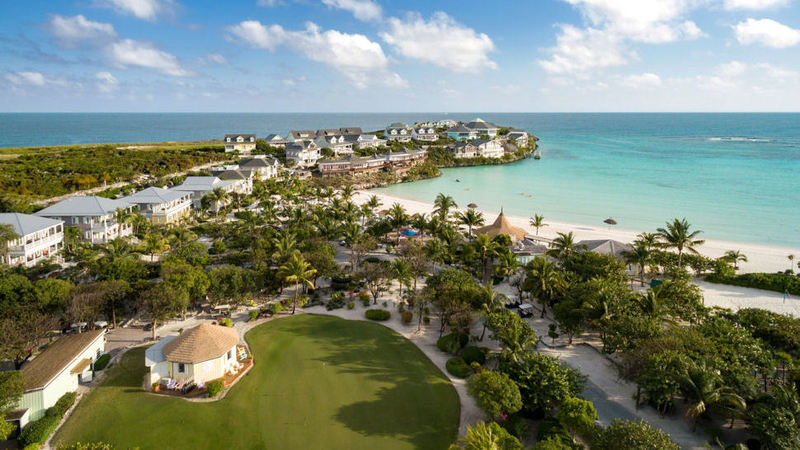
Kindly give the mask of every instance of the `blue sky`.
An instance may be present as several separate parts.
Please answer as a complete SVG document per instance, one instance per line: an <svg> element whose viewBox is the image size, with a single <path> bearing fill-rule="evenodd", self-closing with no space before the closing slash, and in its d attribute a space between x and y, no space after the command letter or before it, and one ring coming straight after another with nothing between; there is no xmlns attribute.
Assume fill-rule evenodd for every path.
<svg viewBox="0 0 800 450"><path fill-rule="evenodd" d="M4 93L0 111L186 111L190 112L487 111L800 111L800 0L524 0L504 2L384 0L246 0L242 1L124 0L15 1L0 0L0 88Z"/></svg>

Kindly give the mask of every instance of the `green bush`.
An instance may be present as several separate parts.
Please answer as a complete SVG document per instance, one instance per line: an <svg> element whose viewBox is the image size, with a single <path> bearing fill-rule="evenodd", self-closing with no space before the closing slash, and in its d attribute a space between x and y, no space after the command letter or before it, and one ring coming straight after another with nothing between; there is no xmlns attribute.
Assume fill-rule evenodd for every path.
<svg viewBox="0 0 800 450"><path fill-rule="evenodd" d="M511 415L502 425L510 434L516 437L521 440L528 436L530 433L530 429L527 421L522 417L518 415Z"/></svg>
<svg viewBox="0 0 800 450"><path fill-rule="evenodd" d="M332 295L326 306L326 308L328 311L341 308L345 306L345 295L341 292L336 292L332 294Z"/></svg>
<svg viewBox="0 0 800 450"><path fill-rule="evenodd" d="M350 310L354 309L355 305L356 304L352 301L350 301L346 303L346 307L349 311Z"/></svg>
<svg viewBox="0 0 800 450"><path fill-rule="evenodd" d="M471 365L474 361L481 365L485 363L486 359L486 355L484 351L477 347L473 346L469 346L462 349L461 356L468 365Z"/></svg>
<svg viewBox="0 0 800 450"><path fill-rule="evenodd" d="M710 274L705 277L706 281L714 283L726 284L744 287L773 291L783 293L787 290L792 295L800 295L800 277L795 276L783 273L747 273L733 276L725 276L717 274Z"/></svg>
<svg viewBox="0 0 800 450"><path fill-rule="evenodd" d="M95 361L93 365L93 369L96 371L101 371L105 369L110 361L110 354L107 353L102 355Z"/></svg>
<svg viewBox="0 0 800 450"><path fill-rule="evenodd" d="M401 319L403 323L408 324L413 320L413 312L406 310L401 313Z"/></svg>
<svg viewBox="0 0 800 450"><path fill-rule="evenodd" d="M253 321L257 319L259 315L259 312L256 310L250 310L248 314L248 319L249 321Z"/></svg>
<svg viewBox="0 0 800 450"><path fill-rule="evenodd" d="M366 307L368 307L370 303L370 297L368 293L364 291L360 292L359 291L358 297L362 304Z"/></svg>
<svg viewBox="0 0 800 450"><path fill-rule="evenodd" d="M429 325L431 320L430 321L430 317L426 316L423 317L423 322L425 325Z"/></svg>
<svg viewBox="0 0 800 450"><path fill-rule="evenodd" d="M472 370L465 362L463 358L457 356L451 358L447 360L446 364L446 368L449 373L454 376L458 378L465 378L472 374Z"/></svg>
<svg viewBox="0 0 800 450"><path fill-rule="evenodd" d="M45 415L45 416L35 421L29 423L22 431L19 436L18 441L21 447L26 447L30 445L43 443L56 428L62 417L58 415Z"/></svg>
<svg viewBox="0 0 800 450"><path fill-rule="evenodd" d="M453 354L457 354L461 349L467 345L469 338L466 334L459 334L454 332L440 338L437 342L437 346L441 351Z"/></svg>
<svg viewBox="0 0 800 450"><path fill-rule="evenodd" d="M233 323L231 319L229 318L221 318L223 319L219 320L219 324L226 327L232 327L233 325Z"/></svg>
<svg viewBox="0 0 800 450"><path fill-rule="evenodd" d="M389 319L391 315L390 311L379 309L368 309L365 313L366 318L371 320L378 321L385 321Z"/></svg>
<svg viewBox="0 0 800 450"><path fill-rule="evenodd" d="M107 443L101 442L81 443L80 442L67 445L60 445L57 450L112 450L114 447Z"/></svg>
<svg viewBox="0 0 800 450"><path fill-rule="evenodd" d="M220 394L224 388L224 384L222 380L215 380L207 383L206 387L208 395L213 398Z"/></svg>
<svg viewBox="0 0 800 450"><path fill-rule="evenodd" d="M63 416L75 402L77 398L77 393L73 392L68 392L61 396L54 406L58 414L59 418Z"/></svg>

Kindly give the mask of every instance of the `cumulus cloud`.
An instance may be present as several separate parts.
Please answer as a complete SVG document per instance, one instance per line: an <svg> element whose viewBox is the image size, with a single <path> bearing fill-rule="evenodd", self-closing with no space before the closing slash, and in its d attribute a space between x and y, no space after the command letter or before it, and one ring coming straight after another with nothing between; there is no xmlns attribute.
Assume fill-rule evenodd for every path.
<svg viewBox="0 0 800 450"><path fill-rule="evenodd" d="M96 84L98 91L104 93L108 93L113 91L118 87L119 82L110 72L104 71L96 73L95 78L97 80Z"/></svg>
<svg viewBox="0 0 800 450"><path fill-rule="evenodd" d="M66 17L56 14L52 16L47 28L54 37L59 45L67 47L73 47L84 41L95 41L104 39L115 38L117 34L113 26L109 23L102 23L89 20L84 16L80 14L72 17Z"/></svg>
<svg viewBox="0 0 800 450"><path fill-rule="evenodd" d="M370 40L365 35L343 33L336 30L323 31L314 23L308 22L304 30L286 30L279 25L266 26L257 21L245 21L227 28L232 39L241 41L254 47L272 51L283 45L303 55L308 59L328 65L348 78L356 87L363 88L375 84L398 87L405 87L408 83L389 69L389 62L380 45Z"/></svg>
<svg viewBox="0 0 800 450"><path fill-rule="evenodd" d="M658 87L662 85L662 81L660 77L653 73L643 73L637 75L635 74L624 77L621 81L621 85L631 88Z"/></svg>
<svg viewBox="0 0 800 450"><path fill-rule="evenodd" d="M455 72L476 72L486 68L497 69L496 63L489 58L488 54L494 50L494 43L486 34L480 33L459 23L443 12L435 12L427 22L420 14L409 13L404 20L397 18L389 18L389 31L380 33L381 38L396 51L405 57L447 68Z"/></svg>
<svg viewBox="0 0 800 450"><path fill-rule="evenodd" d="M760 10L781 7L788 4L788 0L725 0L724 5L725 9L732 10Z"/></svg>
<svg viewBox="0 0 800 450"><path fill-rule="evenodd" d="M172 0L97 0L100 6L112 8L118 13L126 15L131 15L140 19L150 21L154 21L159 17L165 15L169 15L174 12L175 4Z"/></svg>
<svg viewBox="0 0 800 450"><path fill-rule="evenodd" d="M220 65L227 64L227 59L222 55L218 53L210 53L203 57L198 59L199 64L204 65Z"/></svg>
<svg viewBox="0 0 800 450"><path fill-rule="evenodd" d="M560 25L560 32L557 38L556 46L550 49L551 59L538 61L541 67L550 74L568 76L587 77L593 70L622 65L627 63L630 52L626 50L622 40L614 34L606 31L593 28L582 29L569 25Z"/></svg>
<svg viewBox="0 0 800 450"><path fill-rule="evenodd" d="M153 69L167 75L176 76L188 76L193 74L191 72L183 68L175 56L167 52L161 50L149 43L129 39L126 39L113 43L109 48L110 55L113 62L116 66L124 68L131 66L135 66Z"/></svg>
<svg viewBox="0 0 800 450"><path fill-rule="evenodd" d="M6 79L13 84L19 86L43 86L47 84L47 80L43 74L39 72L27 71L21 71L19 72L9 73L5 75Z"/></svg>
<svg viewBox="0 0 800 450"><path fill-rule="evenodd" d="M758 19L748 18L747 20L737 24L733 27L738 42L744 45L755 44L760 44L768 47L777 48L784 48L791 47L800 43L800 30L792 28L779 22L769 19Z"/></svg>
<svg viewBox="0 0 800 450"><path fill-rule="evenodd" d="M382 10L380 5L371 0L321 0L324 4L330 7L345 10L351 12L356 19L366 22L380 21L382 14Z"/></svg>

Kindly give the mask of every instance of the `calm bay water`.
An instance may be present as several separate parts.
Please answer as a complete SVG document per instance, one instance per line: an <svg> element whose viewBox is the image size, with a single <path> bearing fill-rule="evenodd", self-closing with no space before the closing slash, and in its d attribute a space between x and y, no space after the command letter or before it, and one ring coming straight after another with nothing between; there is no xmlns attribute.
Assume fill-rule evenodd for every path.
<svg viewBox="0 0 800 450"><path fill-rule="evenodd" d="M449 118L466 121L478 116L495 123L519 127L539 136L543 159L538 161L532 159L509 165L445 170L442 178L381 188L384 193L429 202L441 191L452 195L460 205L474 202L484 209L504 209L509 214L527 216L537 212L551 220L598 225L607 217L614 217L622 228L651 230L673 217L686 217L693 225L705 231L704 237L800 247L800 114L433 114L429 113L409 114L121 114L0 114L0 147L32 146L114 142L149 142L212 139L233 132L284 134L290 129L360 126L366 130L380 129L390 122Z"/></svg>

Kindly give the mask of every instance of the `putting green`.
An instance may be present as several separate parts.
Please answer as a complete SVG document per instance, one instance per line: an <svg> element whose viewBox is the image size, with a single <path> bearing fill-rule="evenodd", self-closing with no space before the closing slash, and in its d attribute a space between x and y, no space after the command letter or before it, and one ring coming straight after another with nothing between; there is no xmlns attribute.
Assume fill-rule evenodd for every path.
<svg viewBox="0 0 800 450"><path fill-rule="evenodd" d="M269 322L253 329L246 336L256 362L255 366L221 401L198 403L146 394L141 388L144 372L144 348L133 349L109 370L108 378L85 397L56 436L55 443L108 442L118 448L177 448L364 449L445 449L456 437L459 421L459 398L450 382L415 345L398 334L378 324L345 320L328 316L300 315Z"/></svg>

